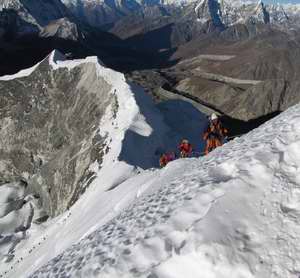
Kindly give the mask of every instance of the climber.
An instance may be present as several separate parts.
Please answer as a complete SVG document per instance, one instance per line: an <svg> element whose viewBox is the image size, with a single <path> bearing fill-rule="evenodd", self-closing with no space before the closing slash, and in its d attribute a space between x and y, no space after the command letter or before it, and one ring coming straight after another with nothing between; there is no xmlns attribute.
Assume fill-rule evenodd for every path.
<svg viewBox="0 0 300 278"><path fill-rule="evenodd" d="M193 150L191 145L188 140L184 139L179 146L180 156L181 158L185 158L190 156Z"/></svg>
<svg viewBox="0 0 300 278"><path fill-rule="evenodd" d="M160 161L159 159L160 166L161 168L165 167L168 163L176 159L176 156L174 152L167 152L169 153L165 153L160 156Z"/></svg>
<svg viewBox="0 0 300 278"><path fill-rule="evenodd" d="M170 162L176 159L177 158L175 152L171 151L172 152L168 152L167 155L169 162Z"/></svg>
<svg viewBox="0 0 300 278"><path fill-rule="evenodd" d="M223 128L221 122L218 117L215 113L213 113L210 118L210 122L206 132L204 134L203 139L207 141L206 142L205 154L207 154L216 148L223 145L226 139L226 137L228 133L227 129Z"/></svg>

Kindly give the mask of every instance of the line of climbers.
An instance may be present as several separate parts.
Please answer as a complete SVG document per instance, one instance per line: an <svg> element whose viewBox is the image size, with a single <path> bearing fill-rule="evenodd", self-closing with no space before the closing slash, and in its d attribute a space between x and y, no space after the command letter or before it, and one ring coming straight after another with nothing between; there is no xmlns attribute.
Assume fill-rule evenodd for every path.
<svg viewBox="0 0 300 278"><path fill-rule="evenodd" d="M228 130L222 126L221 122L217 115L214 112L210 117L209 123L208 127L203 136L203 138L206 142L206 146L204 152L200 155L206 155L218 147L223 145L227 140ZM191 144L190 144L188 140L184 139L178 147L179 153L179 158L184 158L191 157L193 153L193 148ZM163 153L160 157L160 167L164 167L170 162L178 158L175 152L169 152L167 153Z"/></svg>

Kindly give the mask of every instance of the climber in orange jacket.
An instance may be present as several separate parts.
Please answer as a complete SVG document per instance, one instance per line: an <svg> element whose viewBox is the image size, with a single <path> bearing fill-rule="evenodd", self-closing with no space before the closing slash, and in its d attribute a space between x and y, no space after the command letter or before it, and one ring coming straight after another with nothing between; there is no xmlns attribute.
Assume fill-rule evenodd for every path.
<svg viewBox="0 0 300 278"><path fill-rule="evenodd" d="M184 139L181 143L178 148L179 148L180 153L180 157L183 158L189 157L192 153L193 149L191 145L188 140Z"/></svg>
<svg viewBox="0 0 300 278"><path fill-rule="evenodd" d="M227 129L223 127L218 117L215 113L213 113L210 118L210 124L207 130L204 134L203 139L207 141L206 142L205 154L207 154L212 151L216 148L223 145L225 139L228 133Z"/></svg>

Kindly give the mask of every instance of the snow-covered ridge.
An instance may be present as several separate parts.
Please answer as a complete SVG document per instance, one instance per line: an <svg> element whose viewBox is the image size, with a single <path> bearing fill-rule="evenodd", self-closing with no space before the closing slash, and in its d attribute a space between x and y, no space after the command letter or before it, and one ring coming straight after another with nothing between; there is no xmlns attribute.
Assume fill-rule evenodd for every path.
<svg viewBox="0 0 300 278"><path fill-rule="evenodd" d="M15 79L24 77L28 76L34 72L37 67L38 67L40 63L37 64L27 69L22 70L15 74L11 75L0 76L0 81L6 81Z"/></svg>
<svg viewBox="0 0 300 278"><path fill-rule="evenodd" d="M95 56L88 57L83 60L82 59L74 60L66 60L65 56L58 51L54 50L45 59L33 66L29 68L21 70L18 73L10 75L0 76L0 81L7 81L30 76L39 66L42 63L47 60L49 60L49 64L53 67L54 71L60 68L66 68L71 69L85 63L92 63L96 64L101 63L97 57Z"/></svg>
<svg viewBox="0 0 300 278"><path fill-rule="evenodd" d="M6 228L1 233L7 241L3 247L0 237L0 258L3 263L0 267L0 274L4 277L21 277L28 274L97 228L105 221L114 216L135 197L127 192L128 187L118 187L138 173L150 168L158 166L159 151L174 150L183 136L189 136L200 148L199 136L206 123L203 115L189 104L175 101L156 107L149 96L138 87L127 82L123 74L114 71L103 66L95 56L80 60L66 60L64 56L57 51L53 51L50 55L36 66L11 76L2 77L3 96L10 98L14 94L34 99L38 96L39 108L43 109L43 114L53 108L43 107L44 104L59 101L55 108L57 112L49 114L45 123L39 128L34 127L32 142L40 138L37 145L43 144L44 132L51 135L48 129L61 120L60 106L67 118L60 123L60 129L65 130L64 123L71 132L68 137L73 137L73 122L84 123L83 135L75 133L75 139L68 142L69 146L61 147L61 153L57 150L53 156L43 152L54 147L47 145L50 139L46 139L45 148L33 150L32 161L38 160L38 171L26 173L29 188L42 197L43 212L48 210L56 216L67 208L74 195L81 198L66 212L40 226L33 222L23 227L26 231L26 238L17 228L29 219L35 219L38 211L34 208L28 212L29 203L25 206L21 205L25 220L16 221L16 212L12 210L0 221ZM10 145L15 146L14 137L8 133L15 131L12 119L1 119L0 139L5 142L4 146L10 150ZM31 255L36 256L38 247L43 248L45 256L26 266L26 273L13 274ZM74 166L75 181L63 171L59 170ZM58 235L66 240L60 245L53 248ZM87 192L82 195L77 195L78 186L83 186ZM15 83L22 84L16 92L9 90ZM143 190L132 185L132 190L141 195ZM184 125L179 128L174 120L174 115ZM31 125L26 130L26 139L31 133ZM17 122L20 118L11 113L11 117ZM82 175L84 184L76 182ZM55 179L51 176L53 172L47 169L55 169ZM58 100L65 95L69 96L62 102ZM82 130L80 125L75 127L75 132ZM72 225L62 227L67 220ZM10 160L5 160L3 165L9 165ZM69 125L68 118L75 118ZM10 189L9 184L2 190ZM51 191L46 190L51 183ZM95 105L100 105L99 111ZM86 136L87 130L92 130ZM40 132L43 136L36 136ZM32 100L31 105L36 105ZM22 91L22 85L26 88ZM36 117L42 117L38 113ZM52 250L49 254L46 250ZM50 78L52 83L48 84ZM22 146L27 144L26 140ZM24 104L26 108L26 98Z"/></svg>
<svg viewBox="0 0 300 278"><path fill-rule="evenodd" d="M139 277L178 278L185 277L202 278L215 277L252 278L256 277L295 278L299 276L300 270L300 232L300 224L297 220L300 214L299 190L300 140L299 120L300 116L300 105L297 105L263 126L215 151L205 158L179 160L156 172L145 172L124 182L117 190L98 197L112 200L101 208L97 213L114 212L101 221L98 228L60 255L35 272L32 277L42 277L66 275L84 277ZM48 249L42 248L26 259L23 266L19 267L10 277L14 277L29 270L25 269ZM72 223L72 217L64 225L65 230Z"/></svg>

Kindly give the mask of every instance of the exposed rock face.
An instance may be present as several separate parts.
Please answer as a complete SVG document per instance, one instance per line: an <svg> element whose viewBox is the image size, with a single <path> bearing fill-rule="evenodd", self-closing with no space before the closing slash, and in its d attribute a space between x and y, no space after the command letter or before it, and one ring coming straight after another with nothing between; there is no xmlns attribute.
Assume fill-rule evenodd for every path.
<svg viewBox="0 0 300 278"><path fill-rule="evenodd" d="M75 15L91 25L97 27L108 24L110 24L134 11L139 9L141 5L137 1L133 0L117 1L84 1L80 0L76 1L70 0L62 0L66 5Z"/></svg>
<svg viewBox="0 0 300 278"><path fill-rule="evenodd" d="M183 61L177 66L177 70L184 72L186 76L178 77L180 79L177 85L177 89L190 94L198 98L206 103L215 107L220 111L233 118L245 121L253 120L273 113L280 112L295 104L300 100L297 93L299 90L299 82L297 77L299 73L299 58L298 44L295 40L291 41L287 35L270 31L267 31L260 36L239 44L222 44L214 48L203 48L204 53L229 54L233 56L211 55L199 55L194 58Z"/></svg>
<svg viewBox="0 0 300 278"><path fill-rule="evenodd" d="M77 24L77 21L74 17L62 3L60 0L43 1L11 0L0 1L0 26L6 30L7 35L12 38L16 38L28 35L40 35L43 37L53 37L72 40L78 40L81 32Z"/></svg>
<svg viewBox="0 0 300 278"><path fill-rule="evenodd" d="M75 15L82 20L88 23L92 26L106 28L111 25L115 24L119 20L128 16L133 16L133 13L140 12L147 8L157 6L155 7L176 6L194 2L194 0L127 0L112 0L108 1L96 0L89 1L79 0L61 0L70 10Z"/></svg>
<svg viewBox="0 0 300 278"><path fill-rule="evenodd" d="M48 60L54 60L57 52L45 60L28 76L4 81L0 81L1 95L0 99L1 123L0 138L1 170L0 174L2 182L18 180L22 177L28 179L29 187L43 198L44 207L51 216L56 215L70 206L93 178L93 173L88 167L97 160L100 164L105 148L102 137L98 134L100 121L108 105L116 100L111 93L111 86L102 77L97 75L95 63L85 63L71 69L65 68L53 69Z"/></svg>
<svg viewBox="0 0 300 278"><path fill-rule="evenodd" d="M37 34L39 31L39 27L29 22L27 22L21 19L21 18L15 10L11 9L0 10L0 29L2 30L0 33L0 40L1 42L1 37L6 40L10 40L21 35L31 34L33 33Z"/></svg>
<svg viewBox="0 0 300 278"><path fill-rule="evenodd" d="M60 0L46 0L48 1L41 0L37 0L33 1L29 0L0 0L0 10L12 10L16 11L21 19L27 22L39 27L44 26L50 23L51 21L68 16L70 16L68 9L64 6Z"/></svg>
<svg viewBox="0 0 300 278"><path fill-rule="evenodd" d="M296 22L299 22L300 10L299 6L295 5L267 4L265 4L261 1L253 1L231 0L232 1L224 0L223 1L217 0L203 0L199 1L195 9L200 22L204 22L210 19L215 22L216 26L220 24L221 21L226 27L236 24L251 22L256 23L273 24L283 28L290 28L297 25Z"/></svg>
<svg viewBox="0 0 300 278"><path fill-rule="evenodd" d="M222 20L222 12L220 3L216 0L209 0L207 1L201 1L197 6L195 9L198 19L200 22L205 23L209 20L211 20L215 27L225 28L223 27L225 26Z"/></svg>
<svg viewBox="0 0 300 278"><path fill-rule="evenodd" d="M68 40L77 41L81 39L83 35L76 24L72 22L67 18L62 18L51 22L46 26L43 29L40 34L41 37L54 37L63 39Z"/></svg>
<svg viewBox="0 0 300 278"><path fill-rule="evenodd" d="M114 34L123 39L125 39L137 35L144 34L152 30L166 25L172 21L170 10L168 10L163 7L154 5L156 6L148 6L140 8L139 10L133 13L129 16L124 17L120 19L114 23L113 27L109 28L109 31Z"/></svg>
<svg viewBox="0 0 300 278"><path fill-rule="evenodd" d="M145 87L149 87L156 100L166 95L160 93L161 88L189 98L232 118L244 124L262 119L266 119L283 111L300 101L299 92L300 84L299 80L300 58L299 48L300 42L297 31L294 36L272 27L272 25L260 23L256 24L247 23L234 25L217 34L204 34L198 38L178 47L169 61L172 66L167 69L161 69L151 73L137 73L131 74L134 80Z"/></svg>
<svg viewBox="0 0 300 278"><path fill-rule="evenodd" d="M247 121L258 119L265 116L278 113L284 110L284 105L286 101L286 96L288 93L288 84L283 80L268 80L255 85L249 85L242 89L237 85L227 83L224 84L206 80L196 79L186 80L179 84L178 89L196 96L200 100L214 107L226 115L238 120ZM200 86L204 87L201 91Z"/></svg>

